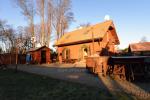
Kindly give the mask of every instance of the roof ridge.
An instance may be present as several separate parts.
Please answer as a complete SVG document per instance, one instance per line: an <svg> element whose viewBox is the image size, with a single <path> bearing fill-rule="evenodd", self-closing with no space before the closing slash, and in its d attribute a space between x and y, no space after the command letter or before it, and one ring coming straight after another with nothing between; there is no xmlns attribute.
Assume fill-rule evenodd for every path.
<svg viewBox="0 0 150 100"><path fill-rule="evenodd" d="M84 27L80 29L76 29L72 31L68 32L67 31L64 35L75 31L79 31L86 28L93 27L97 25L106 23L107 22L112 22L110 23L114 22L112 20L108 20L106 21L97 23L86 27Z"/></svg>
<svg viewBox="0 0 150 100"><path fill-rule="evenodd" d="M139 44L150 43L150 42L141 42L137 43L130 43L129 45Z"/></svg>

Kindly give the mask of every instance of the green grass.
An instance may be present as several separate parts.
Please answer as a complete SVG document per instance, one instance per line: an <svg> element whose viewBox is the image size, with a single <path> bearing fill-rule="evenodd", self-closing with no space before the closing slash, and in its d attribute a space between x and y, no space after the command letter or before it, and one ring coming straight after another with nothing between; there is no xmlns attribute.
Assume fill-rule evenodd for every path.
<svg viewBox="0 0 150 100"><path fill-rule="evenodd" d="M27 73L23 72L18 72L16 73L12 70L0 70L0 100L103 100L105 99L110 100L114 99L113 96L99 89L93 87L89 87L84 85L79 84L65 81L54 79L48 77L37 75Z"/></svg>

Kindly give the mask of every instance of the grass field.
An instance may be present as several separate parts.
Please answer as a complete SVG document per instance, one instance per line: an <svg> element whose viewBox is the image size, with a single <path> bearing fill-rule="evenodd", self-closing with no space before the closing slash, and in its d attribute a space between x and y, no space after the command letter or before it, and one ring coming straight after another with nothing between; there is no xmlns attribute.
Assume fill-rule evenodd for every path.
<svg viewBox="0 0 150 100"><path fill-rule="evenodd" d="M37 75L27 73L23 72L18 72L16 73L12 70L0 70L0 100L103 100L107 99L108 100L114 100L117 98L110 94L99 89L93 87L89 87L84 85L79 84L65 81L54 79L48 77ZM118 99L122 100L126 100L127 99L123 96L119 96Z"/></svg>

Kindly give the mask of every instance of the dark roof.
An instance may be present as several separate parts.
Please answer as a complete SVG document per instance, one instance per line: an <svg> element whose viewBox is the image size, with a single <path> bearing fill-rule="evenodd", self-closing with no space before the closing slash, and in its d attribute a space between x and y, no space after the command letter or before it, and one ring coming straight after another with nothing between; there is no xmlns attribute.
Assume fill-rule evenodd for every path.
<svg viewBox="0 0 150 100"><path fill-rule="evenodd" d="M150 51L150 42L145 42L141 43L138 43L130 44L129 47L131 51L132 52L136 52L140 51L138 52L143 51Z"/></svg>
<svg viewBox="0 0 150 100"><path fill-rule="evenodd" d="M42 47L35 48L31 48L28 52L38 51L39 50L43 48L47 48L50 49L50 48L46 46L42 46Z"/></svg>

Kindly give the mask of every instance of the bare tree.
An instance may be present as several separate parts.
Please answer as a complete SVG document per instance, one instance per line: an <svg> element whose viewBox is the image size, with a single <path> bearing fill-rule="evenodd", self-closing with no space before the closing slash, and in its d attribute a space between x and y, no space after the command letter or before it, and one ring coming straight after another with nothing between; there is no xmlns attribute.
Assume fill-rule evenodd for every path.
<svg viewBox="0 0 150 100"><path fill-rule="evenodd" d="M41 20L41 26L40 31L41 29L40 35L40 39L41 45L45 45L49 46L51 33L52 32L52 28L53 14L53 0L37 0L37 14L40 16Z"/></svg>
<svg viewBox="0 0 150 100"><path fill-rule="evenodd" d="M0 22L0 43L2 45L0 45L2 49L3 47L3 51L4 50L6 43L7 39L4 33L5 33L4 23L5 24L1 19Z"/></svg>
<svg viewBox="0 0 150 100"><path fill-rule="evenodd" d="M83 27L87 27L91 25L88 21L87 23L82 23L78 26L76 27L78 28Z"/></svg>
<svg viewBox="0 0 150 100"><path fill-rule="evenodd" d="M140 41L140 43L145 42L147 42L147 38L144 36L143 36Z"/></svg>
<svg viewBox="0 0 150 100"><path fill-rule="evenodd" d="M41 20L40 27L40 33L39 30L35 30L39 32L39 33L35 35L41 38L38 40L40 40L41 46L45 45L49 46L50 40L50 39L52 32L56 32L57 36L57 40L58 39L62 36L63 36L66 30L69 26L69 25L73 20L73 13L71 11L71 1L69 0L14 0L18 7L20 7L22 13L28 20L30 24L30 29L31 37L35 37L34 26L34 18L35 12L34 1L36 1L36 11L38 15L39 15Z"/></svg>
<svg viewBox="0 0 150 100"><path fill-rule="evenodd" d="M5 45L4 48L7 53L14 53L16 52L16 48L18 49L20 53L24 52L28 49L32 47L31 43L28 43L31 41L30 36L31 38L31 34L29 35L26 27L22 27L20 26L16 29L18 30L15 30L10 26L5 23L1 23L1 22L0 20L1 25L0 23L0 39L1 43L3 43Z"/></svg>
<svg viewBox="0 0 150 100"><path fill-rule="evenodd" d="M47 36L46 43L48 44L46 44L49 48L51 34L52 32L52 27L53 15L54 9L53 8L53 4L52 6L53 1L52 0L48 0L47 3Z"/></svg>
<svg viewBox="0 0 150 100"><path fill-rule="evenodd" d="M87 23L83 23L79 25L82 27L87 27L91 25L88 21Z"/></svg>
<svg viewBox="0 0 150 100"><path fill-rule="evenodd" d="M18 43L17 44L18 48L18 52L22 54L26 52L25 41L26 43L27 37L25 30L24 32L24 27L20 26L18 26L16 32L17 33L16 36L16 40Z"/></svg>
<svg viewBox="0 0 150 100"><path fill-rule="evenodd" d="M9 25L7 25L5 21L1 21L0 19L0 41L5 44L5 47L10 53L15 46L15 40L14 42L15 38L15 32L13 28Z"/></svg>
<svg viewBox="0 0 150 100"><path fill-rule="evenodd" d="M40 26L42 25L39 24L35 24L35 29L34 27L35 31L36 35L35 33L36 41L36 43L40 43L42 41L40 39L42 38L40 37L41 31L40 27L41 28Z"/></svg>
<svg viewBox="0 0 150 100"><path fill-rule="evenodd" d="M45 0L37 0L37 12L41 19L41 39L40 39L42 47L44 44L45 46L45 19L44 21L45 17Z"/></svg>
<svg viewBox="0 0 150 100"><path fill-rule="evenodd" d="M73 13L71 11L71 1L69 0L56 0L55 3L55 14L54 12L55 16L54 14L55 18L53 24L54 27L57 35L57 40L62 36L63 36L65 31L68 27L69 25L73 20Z"/></svg>
<svg viewBox="0 0 150 100"><path fill-rule="evenodd" d="M14 0L17 5L21 10L21 13L28 19L30 26L29 24L30 28L30 32L33 38L35 34L34 33L34 17L35 13L34 4L34 0ZM32 45L35 46L35 44Z"/></svg>

